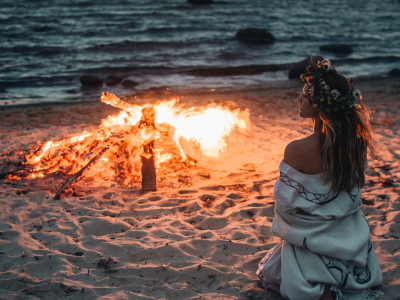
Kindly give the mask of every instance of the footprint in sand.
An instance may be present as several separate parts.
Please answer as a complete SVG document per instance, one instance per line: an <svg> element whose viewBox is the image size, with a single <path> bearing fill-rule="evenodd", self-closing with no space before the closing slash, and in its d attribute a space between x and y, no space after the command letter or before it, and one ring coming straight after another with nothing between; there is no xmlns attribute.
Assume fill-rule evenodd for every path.
<svg viewBox="0 0 400 300"><path fill-rule="evenodd" d="M224 201L216 205L215 204L214 211L215 213L220 215L224 213L226 209L236 206L236 204L234 200L230 199L225 199Z"/></svg>
<svg viewBox="0 0 400 300"><path fill-rule="evenodd" d="M204 219L197 224L197 229L202 230L218 230L223 228L227 226L229 222L228 221L226 218L220 218L210 217Z"/></svg>
<svg viewBox="0 0 400 300"><path fill-rule="evenodd" d="M104 200L105 199L109 199L107 200L113 199L119 194L115 192L109 192L103 195Z"/></svg>
<svg viewBox="0 0 400 300"><path fill-rule="evenodd" d="M274 205L270 205L270 206L263 208L260 213L259 216L264 216L273 218L275 215L275 207Z"/></svg>
<svg viewBox="0 0 400 300"><path fill-rule="evenodd" d="M196 190L181 190L177 193L182 194L193 194L199 192Z"/></svg>
<svg viewBox="0 0 400 300"><path fill-rule="evenodd" d="M107 217L104 218L89 218L84 222L80 224L81 228L83 228L78 231L80 235L90 236L88 235L102 236L107 235L113 233L120 233L129 230L129 228L127 225L120 223L115 223L110 221L106 219Z"/></svg>
<svg viewBox="0 0 400 300"><path fill-rule="evenodd" d="M191 202L185 205L178 207L178 210L183 213L188 214L198 211L202 210L202 207L195 201L191 201Z"/></svg>
<svg viewBox="0 0 400 300"><path fill-rule="evenodd" d="M238 194L232 193L228 195L227 198L235 200L242 198L242 196Z"/></svg>
<svg viewBox="0 0 400 300"><path fill-rule="evenodd" d="M215 185L213 186L201 187L200 190L211 191L225 191L226 187L223 185Z"/></svg>
<svg viewBox="0 0 400 300"><path fill-rule="evenodd" d="M187 219L184 221L192 225L195 225L201 222L204 218L203 216L196 216L189 219Z"/></svg>

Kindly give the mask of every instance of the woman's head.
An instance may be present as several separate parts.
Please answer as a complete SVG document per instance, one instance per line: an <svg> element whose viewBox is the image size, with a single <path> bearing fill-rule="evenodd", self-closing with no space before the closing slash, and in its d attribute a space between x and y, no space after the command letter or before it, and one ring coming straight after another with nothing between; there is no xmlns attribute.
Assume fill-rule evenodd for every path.
<svg viewBox="0 0 400 300"><path fill-rule="evenodd" d="M305 73L301 75L301 79L308 86L308 97L314 107L318 108L321 112L332 113L340 113L344 112L348 113L354 110L361 102L361 95L360 91L354 89L352 85L351 80L347 81L345 77L337 73L335 68L328 59L324 59L321 61L316 62L312 60L307 68Z"/></svg>
<svg viewBox="0 0 400 300"><path fill-rule="evenodd" d="M344 76L338 73L331 70L326 73L322 77L324 81L330 88L330 90L337 90L343 95L347 95L350 91L350 89L348 81Z"/></svg>
<svg viewBox="0 0 400 300"><path fill-rule="evenodd" d="M307 83L305 83L302 94L297 100L299 103L299 110L300 108L299 116L302 118L308 118L315 119L321 114L328 118L330 114L334 116L335 112L330 110L322 109L313 105L313 96L309 91L313 88ZM331 70L326 73L322 76L323 82L328 86L331 91L333 90L338 91L342 95L347 95L351 92L349 87L348 80L342 75L336 72ZM331 100L328 97L327 101Z"/></svg>
<svg viewBox="0 0 400 300"><path fill-rule="evenodd" d="M315 107L313 106L311 101L309 97L310 97L309 92L309 88L308 84L305 84L303 88L303 93L296 99L299 103L299 116L302 118L310 118L315 120L319 115L319 110Z"/></svg>
<svg viewBox="0 0 400 300"><path fill-rule="evenodd" d="M303 89L303 95L298 98L301 108L300 117L312 118L316 110L323 123L321 137L321 158L323 171L327 181L332 181L332 189L338 192L345 191L350 192L355 186L363 187L365 183L365 177L364 172L367 159L367 148L373 152L370 121L370 112L361 102L361 94L358 90L354 90L352 86L346 78L338 73L330 64L328 59L317 63L311 62L306 75L302 78L306 83ZM320 66L325 67L322 71Z"/></svg>

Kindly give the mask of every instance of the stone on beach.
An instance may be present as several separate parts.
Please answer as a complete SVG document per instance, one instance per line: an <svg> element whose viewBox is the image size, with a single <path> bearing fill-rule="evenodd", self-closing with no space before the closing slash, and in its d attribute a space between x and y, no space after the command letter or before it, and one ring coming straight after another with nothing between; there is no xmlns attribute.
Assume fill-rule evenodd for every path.
<svg viewBox="0 0 400 300"><path fill-rule="evenodd" d="M125 88L134 88L140 83L138 83L134 81L129 79L125 79L122 83L122 86Z"/></svg>
<svg viewBox="0 0 400 300"><path fill-rule="evenodd" d="M275 37L264 29L254 28L247 28L242 30L241 30L236 33L236 37L240 42L252 44L272 44L275 39Z"/></svg>
<svg viewBox="0 0 400 300"><path fill-rule="evenodd" d="M106 78L106 85L109 86L114 86L122 82L123 78L118 76L112 75L111 75Z"/></svg>
<svg viewBox="0 0 400 300"><path fill-rule="evenodd" d="M389 76L396 77L400 77L400 69L394 68L396 69L392 69L388 74Z"/></svg>
<svg viewBox="0 0 400 300"><path fill-rule="evenodd" d="M97 87L102 86L103 82L102 81L99 77L90 75L84 75L80 77L80 81L82 85L82 86L87 87Z"/></svg>
<svg viewBox="0 0 400 300"><path fill-rule="evenodd" d="M295 64L289 71L288 76L289 79L300 79L300 75L304 73L311 60L311 56ZM324 57L318 56L312 56L313 60L322 60L323 58Z"/></svg>
<svg viewBox="0 0 400 300"><path fill-rule="evenodd" d="M318 48L322 51L324 51L331 52L339 54L348 54L352 52L353 52L353 50L349 45L341 44L329 44L327 45L323 45Z"/></svg>

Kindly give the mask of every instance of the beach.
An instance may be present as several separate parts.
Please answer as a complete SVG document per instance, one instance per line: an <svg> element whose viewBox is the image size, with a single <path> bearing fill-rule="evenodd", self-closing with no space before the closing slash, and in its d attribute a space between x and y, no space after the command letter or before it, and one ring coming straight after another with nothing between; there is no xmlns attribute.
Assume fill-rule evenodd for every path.
<svg viewBox="0 0 400 300"><path fill-rule="evenodd" d="M288 81L284 84L249 85L226 89L181 89L155 88L135 93L123 98L127 103L143 105L177 98L184 108L206 106L211 103L231 109L249 110L251 126L247 131L227 139L227 149L221 156L221 165L201 166L168 175L168 184L159 184L157 191L144 193L136 189L77 182L73 184L77 194L65 193L59 201L53 198L61 179L48 176L42 178L17 180L0 179L0 299L54 299L61 298L88 299L283 299L277 293L263 290L255 273L259 262L280 240L272 234L271 227L274 216L273 186L279 175L278 165L282 159L285 146L291 141L312 134L312 122L298 118L297 96L301 93L302 85L301 81ZM362 209L370 224L371 238L383 272L383 284L378 288L386 294L378 299L397 299L400 292L400 162L400 120L398 113L400 106L400 84L393 78L358 78L354 86L363 92L363 102L372 110L376 157L369 157L366 184L362 192L363 205ZM98 128L102 119L121 110L99 102L48 103L26 106L0 107L0 166L11 165L16 169L26 153L39 141L58 140ZM178 181L184 171L187 181Z"/></svg>

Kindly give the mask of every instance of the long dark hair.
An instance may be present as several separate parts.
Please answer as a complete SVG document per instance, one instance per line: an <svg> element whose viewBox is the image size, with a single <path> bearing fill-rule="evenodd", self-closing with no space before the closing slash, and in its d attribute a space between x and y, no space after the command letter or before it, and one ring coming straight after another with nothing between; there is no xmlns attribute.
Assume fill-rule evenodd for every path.
<svg viewBox="0 0 400 300"><path fill-rule="evenodd" d="M332 181L332 189L337 192L344 191L349 192L358 185L361 189L365 183L365 168L367 160L367 151L368 147L374 154L371 132L370 117L370 110L363 104L361 104L350 112L328 113L320 110L320 116L323 122L323 127L320 140L321 146L321 159L323 171L326 181ZM328 72L322 77L331 90L336 89L343 95L348 95L350 88L347 79L343 76L334 72Z"/></svg>

